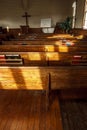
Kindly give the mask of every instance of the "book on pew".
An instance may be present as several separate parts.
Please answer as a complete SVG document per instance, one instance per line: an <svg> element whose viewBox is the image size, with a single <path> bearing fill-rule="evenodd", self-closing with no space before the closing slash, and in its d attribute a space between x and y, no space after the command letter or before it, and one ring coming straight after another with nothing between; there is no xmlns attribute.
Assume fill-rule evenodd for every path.
<svg viewBox="0 0 87 130"><path fill-rule="evenodd" d="M72 63L72 65L87 65L87 60L77 60L79 61L73 60Z"/></svg>
<svg viewBox="0 0 87 130"><path fill-rule="evenodd" d="M5 55L0 55L0 59L5 59Z"/></svg>
<svg viewBox="0 0 87 130"><path fill-rule="evenodd" d="M70 64L75 65L87 65L87 57L82 56L78 55L75 55L77 56L73 56L72 63Z"/></svg>
<svg viewBox="0 0 87 130"><path fill-rule="evenodd" d="M19 55L5 55L5 58L8 59L21 59L21 56Z"/></svg>
<svg viewBox="0 0 87 130"><path fill-rule="evenodd" d="M0 65L22 65L23 64L23 60L20 55L0 55Z"/></svg>
<svg viewBox="0 0 87 130"><path fill-rule="evenodd" d="M6 62L5 55L0 55L0 63L4 63L3 64Z"/></svg>

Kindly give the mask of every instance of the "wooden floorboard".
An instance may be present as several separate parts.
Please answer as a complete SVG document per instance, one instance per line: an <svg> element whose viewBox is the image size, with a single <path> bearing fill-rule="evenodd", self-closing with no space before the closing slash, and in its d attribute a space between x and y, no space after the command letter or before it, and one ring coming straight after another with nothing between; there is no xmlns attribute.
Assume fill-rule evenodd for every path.
<svg viewBox="0 0 87 130"><path fill-rule="evenodd" d="M64 130L86 130L87 128L87 100L77 100L79 101L73 100L64 100L66 101L61 101L60 106L61 106L60 109L61 107L62 118L63 126Z"/></svg>
<svg viewBox="0 0 87 130"><path fill-rule="evenodd" d="M58 98L55 94L55 97L51 104L50 105L49 109L47 112L46 103L46 96L45 92L40 91L40 92L35 91L21 90L0 90L0 130L63 130L62 127L61 117Z"/></svg>

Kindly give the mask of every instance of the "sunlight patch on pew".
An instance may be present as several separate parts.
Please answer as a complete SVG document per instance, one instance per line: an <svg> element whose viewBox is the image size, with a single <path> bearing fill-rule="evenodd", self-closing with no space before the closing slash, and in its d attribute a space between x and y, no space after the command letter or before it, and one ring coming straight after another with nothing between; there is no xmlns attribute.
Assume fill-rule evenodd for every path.
<svg viewBox="0 0 87 130"><path fill-rule="evenodd" d="M1 72L2 70L2 73L0 73L0 88L3 89L18 89L17 86L16 82L10 68L2 68Z"/></svg>
<svg viewBox="0 0 87 130"><path fill-rule="evenodd" d="M67 46L59 46L59 52L69 52L69 47Z"/></svg>
<svg viewBox="0 0 87 130"><path fill-rule="evenodd" d="M74 37L76 37L76 39L80 39L80 40L84 38L84 35L79 35Z"/></svg>
<svg viewBox="0 0 87 130"><path fill-rule="evenodd" d="M46 57L43 52L30 52L28 56L29 58L29 60L36 60L34 61L38 60L42 60L46 59Z"/></svg>
<svg viewBox="0 0 87 130"><path fill-rule="evenodd" d="M0 69L0 89L15 90L20 89L35 90L46 90L47 86L48 86L48 82L47 73L39 68L40 67L27 67L29 68L22 67L16 68L16 67L14 68L4 67Z"/></svg>
<svg viewBox="0 0 87 130"><path fill-rule="evenodd" d="M34 68L32 67L28 69L27 68L21 69L22 75L23 76L26 87L26 89L33 90L46 90L47 85L48 87L47 81L47 77L44 71L43 73L39 68L39 67Z"/></svg>
<svg viewBox="0 0 87 130"><path fill-rule="evenodd" d="M63 39L64 38L71 38L72 40L73 36L69 34L57 34L55 35L46 37L50 39L57 38Z"/></svg>
<svg viewBox="0 0 87 130"><path fill-rule="evenodd" d="M46 52L49 51L54 52L55 51L55 47L52 45L50 45L46 46L45 44L44 48Z"/></svg>
<svg viewBox="0 0 87 130"><path fill-rule="evenodd" d="M57 45L61 45L62 43L62 41L60 39L59 41L55 41L55 43L53 44Z"/></svg>
<svg viewBox="0 0 87 130"><path fill-rule="evenodd" d="M48 59L54 61L52 60L56 61L54 60L60 60L60 58L59 53L55 52L54 51L51 55L50 52L48 52L47 55Z"/></svg>

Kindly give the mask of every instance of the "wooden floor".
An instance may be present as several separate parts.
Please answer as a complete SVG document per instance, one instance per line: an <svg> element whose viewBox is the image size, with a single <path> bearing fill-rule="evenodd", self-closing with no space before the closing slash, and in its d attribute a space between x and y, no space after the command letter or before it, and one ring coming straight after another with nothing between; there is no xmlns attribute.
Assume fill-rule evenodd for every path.
<svg viewBox="0 0 87 130"><path fill-rule="evenodd" d="M80 101L82 100L75 101L77 100L68 101L70 100L66 101L61 101L60 103L62 115L62 119L63 125L64 130L87 130L87 100L83 101L85 100Z"/></svg>
<svg viewBox="0 0 87 130"><path fill-rule="evenodd" d="M0 130L62 130L62 126L60 112L58 99L56 96L52 102L51 101L50 107L48 111L46 109L46 103L45 92L31 92L27 90L8 90L0 90Z"/></svg>

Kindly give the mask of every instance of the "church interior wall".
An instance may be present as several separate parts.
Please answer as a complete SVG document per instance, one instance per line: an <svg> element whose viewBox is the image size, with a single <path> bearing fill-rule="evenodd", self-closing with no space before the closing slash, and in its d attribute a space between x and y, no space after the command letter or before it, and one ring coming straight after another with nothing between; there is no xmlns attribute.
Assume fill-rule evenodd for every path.
<svg viewBox="0 0 87 130"><path fill-rule="evenodd" d="M38 0L25 0L25 6L27 1L28 2L27 9L28 15L29 14L32 16L29 19L29 26L32 28L40 28L40 23L41 19L47 18L51 18L52 20L52 26L55 26L56 24L56 22L60 22L65 20L67 16L72 16L72 1L74 0L63 0L65 1L57 0L42 0L44 1ZM19 28L21 24L22 25L25 25L25 20L22 16L26 10L26 9L24 9L21 2L23 0L14 0L16 1L8 0L10 1L5 0L1 0L0 3L0 26L5 27L9 26L9 28Z"/></svg>

